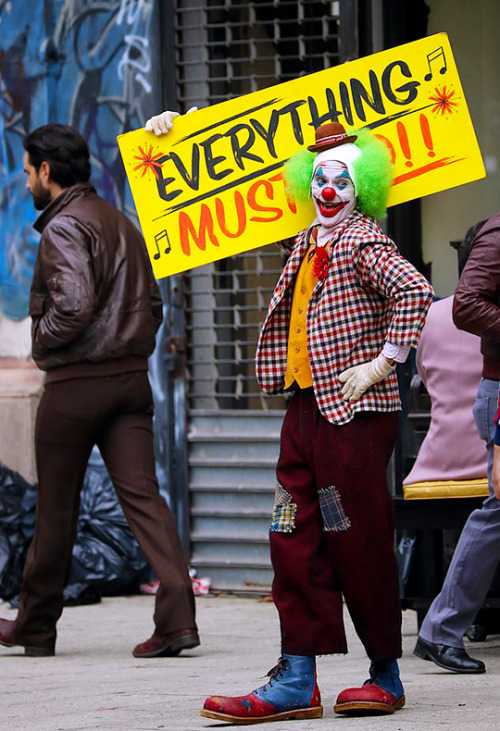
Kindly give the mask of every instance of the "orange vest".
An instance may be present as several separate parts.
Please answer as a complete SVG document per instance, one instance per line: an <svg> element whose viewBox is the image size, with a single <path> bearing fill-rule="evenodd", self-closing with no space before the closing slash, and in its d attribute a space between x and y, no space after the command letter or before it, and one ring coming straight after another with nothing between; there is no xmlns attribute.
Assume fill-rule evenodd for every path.
<svg viewBox="0 0 500 731"><path fill-rule="evenodd" d="M289 388L295 380L300 388L304 389L313 385L312 374L310 366L307 342L307 329L306 320L308 304L318 279L313 272L315 257L310 255L316 245L312 243L303 259L296 277L292 301L288 342L287 359L287 366L285 378L285 388Z"/></svg>

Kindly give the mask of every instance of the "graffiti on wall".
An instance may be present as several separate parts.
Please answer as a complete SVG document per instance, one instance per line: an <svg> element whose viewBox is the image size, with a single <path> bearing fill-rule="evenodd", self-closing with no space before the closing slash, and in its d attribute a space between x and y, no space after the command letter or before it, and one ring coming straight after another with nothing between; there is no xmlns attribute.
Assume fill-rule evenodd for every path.
<svg viewBox="0 0 500 731"><path fill-rule="evenodd" d="M88 142L92 156L92 182L100 194L134 217L135 212L116 142L117 135L140 126L155 110L152 53L152 36L154 24L154 0L23 0L21 13L19 0L0 0L0 217L0 311L13 321L27 317L29 287L39 238L31 227L36 216L31 197L26 193L23 169L23 137L30 130L50 122L66 123L77 127Z"/></svg>

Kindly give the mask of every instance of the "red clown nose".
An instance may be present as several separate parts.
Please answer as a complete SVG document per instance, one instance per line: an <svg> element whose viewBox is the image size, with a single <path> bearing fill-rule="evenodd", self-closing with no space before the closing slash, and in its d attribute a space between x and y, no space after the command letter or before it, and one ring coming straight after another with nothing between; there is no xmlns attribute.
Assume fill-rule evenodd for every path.
<svg viewBox="0 0 500 731"><path fill-rule="evenodd" d="M325 201L332 201L336 196L336 192L333 188L329 187L325 187L321 192L322 196Z"/></svg>

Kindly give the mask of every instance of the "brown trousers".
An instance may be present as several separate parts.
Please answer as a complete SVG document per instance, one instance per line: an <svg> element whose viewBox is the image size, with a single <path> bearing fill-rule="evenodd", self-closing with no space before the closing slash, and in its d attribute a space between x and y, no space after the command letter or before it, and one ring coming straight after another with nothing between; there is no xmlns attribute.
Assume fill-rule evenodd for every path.
<svg viewBox="0 0 500 731"><path fill-rule="evenodd" d="M56 624L63 610L63 589L69 577L79 509L80 494L88 460L95 443L99 447L126 518L133 533L161 584L156 600L154 619L156 631L162 634L182 629L196 629L193 592L175 521L160 492L155 473L152 424L153 402L147 371L112 376L75 379L51 383L45 386L37 414L35 437L36 458L39 484L34 538L28 552L22 583L20 605L15 627L15 638L18 643L53 648L56 638Z"/></svg>
<svg viewBox="0 0 500 731"><path fill-rule="evenodd" d="M337 426L328 422L319 411L312 388L296 390L286 413L281 436L281 450L277 467L278 489L270 536L271 554L274 571L273 598L280 615L283 652L295 655L321 655L347 652L343 615L343 599L370 660L394 660L401 656L401 613L399 595L399 573L393 547L394 533L394 510L387 484L386 472L396 436L398 421L398 413L360 412L346 425Z"/></svg>

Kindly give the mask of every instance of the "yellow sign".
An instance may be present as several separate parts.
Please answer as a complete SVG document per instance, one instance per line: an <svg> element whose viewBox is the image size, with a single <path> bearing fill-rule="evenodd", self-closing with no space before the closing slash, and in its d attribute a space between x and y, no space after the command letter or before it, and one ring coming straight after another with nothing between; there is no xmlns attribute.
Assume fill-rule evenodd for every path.
<svg viewBox="0 0 500 731"><path fill-rule="evenodd" d="M156 278L161 278L292 236L309 225L316 215L312 203L297 207L286 191L282 175L284 164L292 154L315 141L315 128L330 121L340 121L347 129L368 127L388 144L395 167L389 206L482 178L485 171L447 35L442 33L209 107L175 119L172 131L160 138L142 129L119 136L118 141Z"/></svg>

